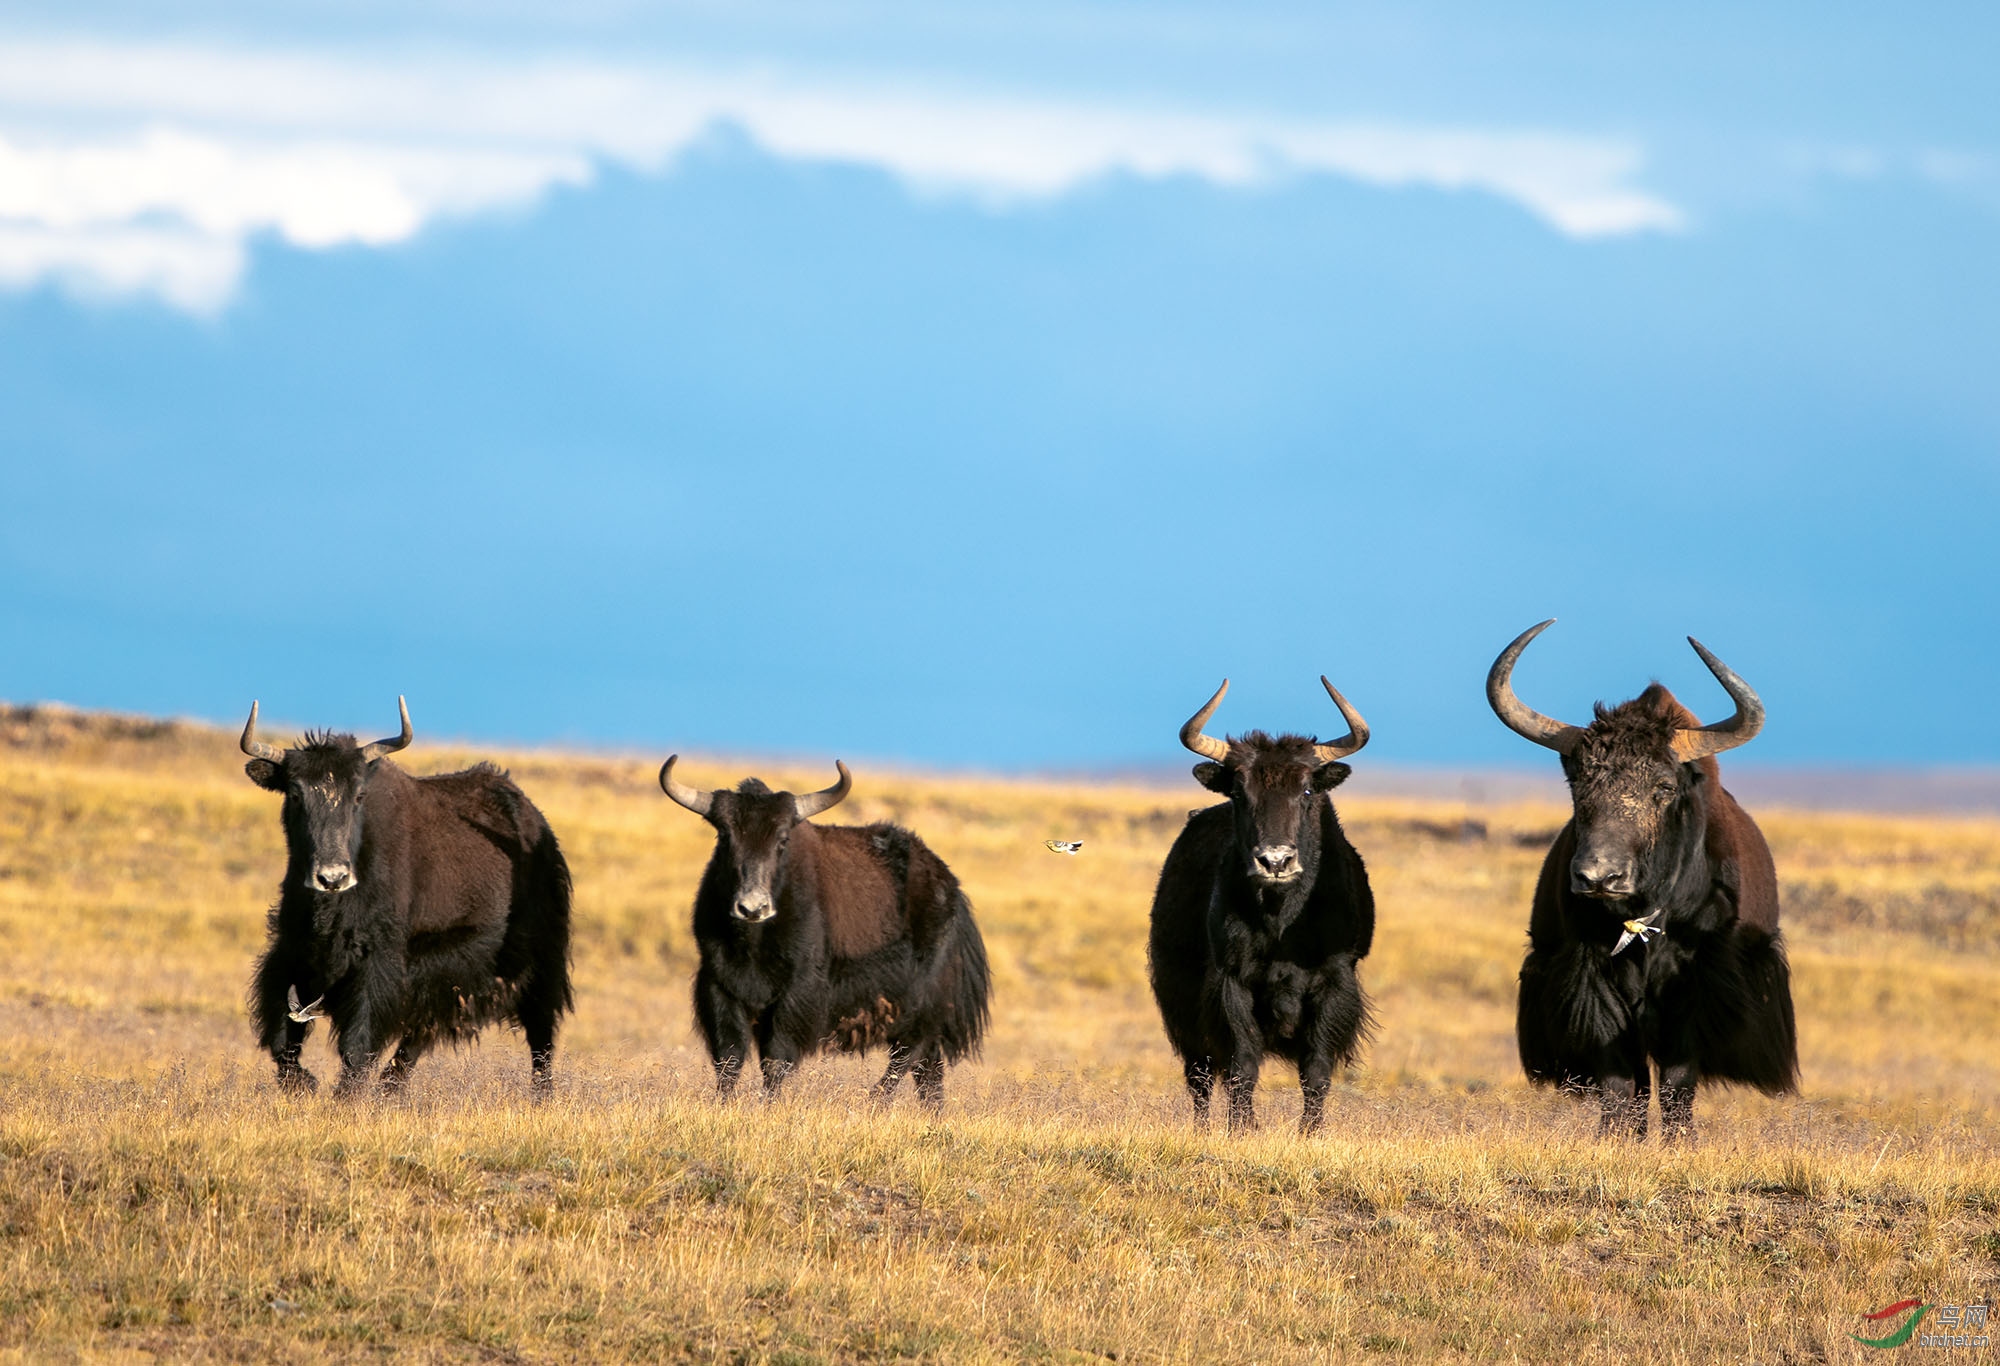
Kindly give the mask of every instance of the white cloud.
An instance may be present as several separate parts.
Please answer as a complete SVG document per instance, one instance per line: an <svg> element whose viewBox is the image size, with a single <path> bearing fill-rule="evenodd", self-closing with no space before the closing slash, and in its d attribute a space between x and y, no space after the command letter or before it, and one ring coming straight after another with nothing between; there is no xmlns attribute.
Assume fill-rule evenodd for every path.
<svg viewBox="0 0 2000 1366"><path fill-rule="evenodd" d="M205 235L179 228L99 227L60 229L0 222L0 286L23 288L52 278L87 296L152 295L188 312L212 312L227 302L241 278L244 254L240 240Z"/></svg>
<svg viewBox="0 0 2000 1366"><path fill-rule="evenodd" d="M1641 150L1622 140L1166 110L1050 98L944 93L752 70L726 72L610 63L391 59L134 43L0 42L0 282L19 285L51 277L105 293L148 292L184 308L219 308L238 286L248 237L269 231L301 247L402 242L436 217L527 201L552 185L584 183L599 160L658 169L719 123L733 124L778 157L874 165L925 191L969 194L990 203L1056 196L1104 175L1191 176L1228 186L1252 186L1289 174L1332 174L1386 187L1415 186L1483 192L1516 202L1563 233L1581 238L1678 228L1681 211L1635 183Z"/></svg>

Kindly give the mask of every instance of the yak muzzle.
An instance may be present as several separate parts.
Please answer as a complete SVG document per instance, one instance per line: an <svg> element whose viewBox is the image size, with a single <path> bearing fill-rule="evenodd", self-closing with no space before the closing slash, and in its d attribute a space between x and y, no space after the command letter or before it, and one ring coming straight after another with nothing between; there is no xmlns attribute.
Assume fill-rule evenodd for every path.
<svg viewBox="0 0 2000 1366"><path fill-rule="evenodd" d="M770 919L775 915L775 907L769 893L755 893L739 896L732 909L732 914L737 918L748 923L761 923Z"/></svg>
<svg viewBox="0 0 2000 1366"><path fill-rule="evenodd" d="M1296 877L1299 872L1296 847L1291 845L1261 845L1254 850L1252 873L1260 880L1267 882L1286 882Z"/></svg>
<svg viewBox="0 0 2000 1366"><path fill-rule="evenodd" d="M1580 857L1572 861L1570 872L1572 891L1579 895L1602 900L1615 900L1631 896L1637 888L1633 863L1598 857Z"/></svg>
<svg viewBox="0 0 2000 1366"><path fill-rule="evenodd" d="M319 890L331 893L337 893L349 890L355 886L356 880L351 864L321 864L314 868L314 884Z"/></svg>

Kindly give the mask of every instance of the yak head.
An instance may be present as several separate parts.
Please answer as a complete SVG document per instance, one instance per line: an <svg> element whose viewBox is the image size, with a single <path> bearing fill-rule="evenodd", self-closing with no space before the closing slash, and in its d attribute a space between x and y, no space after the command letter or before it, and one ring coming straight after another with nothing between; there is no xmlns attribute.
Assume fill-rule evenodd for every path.
<svg viewBox="0 0 2000 1366"><path fill-rule="evenodd" d="M1370 735L1365 721L1323 675L1322 683L1351 729L1344 738L1328 745L1299 735L1271 736L1259 730L1226 740L1204 735L1203 728L1230 686L1226 678L1211 699L1183 726L1180 735L1183 745L1206 760L1193 768L1194 777L1205 787L1231 800L1237 848L1245 874L1260 887L1279 887L1303 877L1317 863L1318 809L1324 795L1348 777L1352 769L1340 760L1364 747Z"/></svg>
<svg viewBox="0 0 2000 1366"><path fill-rule="evenodd" d="M1762 728L1765 710L1754 691L1691 636L1688 641L1737 704L1733 717L1705 727L1665 688L1654 682L1639 697L1612 708L1598 703L1591 725L1576 728L1528 709L1511 690L1510 673L1521 652L1552 622L1544 622L1519 636L1497 659L1488 677L1488 700L1503 721L1519 734L1560 754L1574 800L1575 852L1568 871L1572 892L1599 900L1622 901L1643 895L1704 837L1705 785L1719 776L1713 756L1747 742Z"/></svg>
<svg viewBox="0 0 2000 1366"><path fill-rule="evenodd" d="M671 776L677 755L664 762L659 777L661 788L673 801L707 820L718 832L717 856L733 871L735 891L730 913L748 924L769 921L776 913L776 896L792 832L802 822L838 804L851 790L851 776L843 763L836 761L838 782L830 788L804 795L772 790L756 777L746 778L736 789L702 790L678 782Z"/></svg>
<svg viewBox="0 0 2000 1366"><path fill-rule="evenodd" d="M256 739L258 707L254 701L240 744L251 759L245 771L257 785L284 795L283 819L294 865L302 867L306 887L325 893L342 893L356 886L368 786L376 760L408 746L414 737L406 705L399 696L400 736L360 746L351 735L308 731L299 746L284 750Z"/></svg>

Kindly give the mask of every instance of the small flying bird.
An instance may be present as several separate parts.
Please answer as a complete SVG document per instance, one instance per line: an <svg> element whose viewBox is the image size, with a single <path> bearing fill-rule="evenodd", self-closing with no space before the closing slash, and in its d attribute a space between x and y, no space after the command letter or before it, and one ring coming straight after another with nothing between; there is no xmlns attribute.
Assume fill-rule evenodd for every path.
<svg viewBox="0 0 2000 1366"><path fill-rule="evenodd" d="M289 1017L293 1022L307 1023L326 1017L321 1009L324 999L324 994L308 1005L301 1006L296 986L288 986L287 1004Z"/></svg>
<svg viewBox="0 0 2000 1366"><path fill-rule="evenodd" d="M1050 839L1044 841L1045 847L1053 852L1073 856L1079 853L1082 846L1083 841L1062 841Z"/></svg>
<svg viewBox="0 0 2000 1366"><path fill-rule="evenodd" d="M1635 939L1643 945L1647 942L1650 936L1664 933L1663 927L1649 922L1660 913L1656 911L1650 917L1630 919L1622 923L1623 932L1612 952L1613 957L1623 951Z"/></svg>

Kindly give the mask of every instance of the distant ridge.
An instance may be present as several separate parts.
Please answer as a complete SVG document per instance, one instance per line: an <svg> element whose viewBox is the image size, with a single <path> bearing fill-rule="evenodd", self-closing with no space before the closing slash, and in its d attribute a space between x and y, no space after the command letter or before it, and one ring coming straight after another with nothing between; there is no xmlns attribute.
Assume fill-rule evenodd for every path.
<svg viewBox="0 0 2000 1366"><path fill-rule="evenodd" d="M2000 814L2000 766L1767 767L1724 764L1726 787L1748 806L1905 813ZM222 741L234 745L234 730L201 721L81 710L58 703L0 704L0 748L58 750L78 745L125 744L156 751L203 749ZM1358 796L1458 801L1477 806L1532 802L1566 804L1567 793L1556 765L1532 768L1457 768L1430 765L1360 764L1342 792ZM1181 763L1166 763L1079 770L1028 768L1013 772L981 770L993 776L1100 784L1129 783L1146 786L1192 785ZM566 745L540 746L505 740L484 744L451 737L438 742L450 747L515 752L587 753ZM919 763L882 759L875 766L907 772L943 772ZM596 754L609 759L626 747Z"/></svg>

